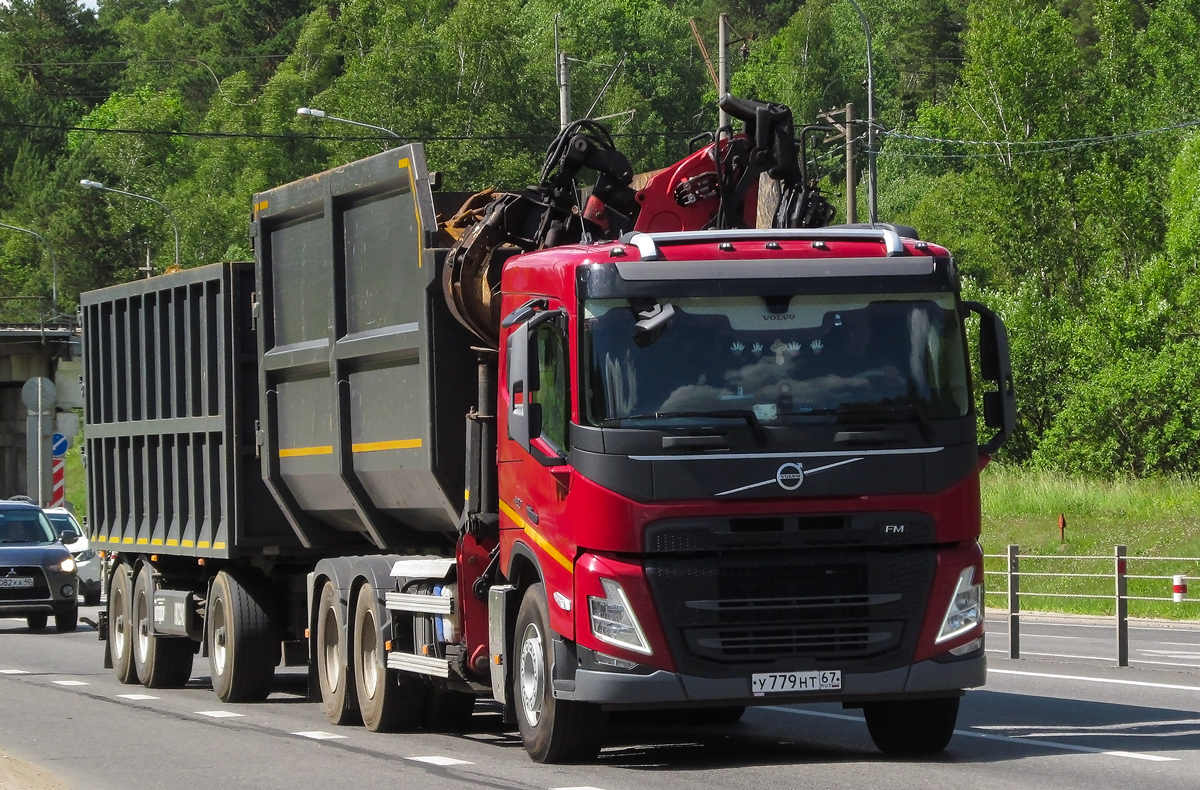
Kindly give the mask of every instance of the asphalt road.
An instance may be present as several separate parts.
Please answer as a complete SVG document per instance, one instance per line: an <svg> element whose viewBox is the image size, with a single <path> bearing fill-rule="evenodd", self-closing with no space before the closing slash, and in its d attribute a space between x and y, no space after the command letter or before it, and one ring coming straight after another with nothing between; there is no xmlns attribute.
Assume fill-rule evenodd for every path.
<svg viewBox="0 0 1200 790"><path fill-rule="evenodd" d="M1131 631L1131 655L1162 663L1112 667L1112 633L1085 621L1023 621L1023 660L1008 660L1004 618L991 618L989 685L965 696L957 733L946 753L930 760L895 760L875 751L859 714L833 705L752 708L739 724L712 726L622 724L613 731L597 765L544 767L528 760L515 733L504 727L497 711L480 704L471 731L457 735L425 734L389 735L330 725L317 704L304 701L304 674L293 669L277 676L276 692L263 704L223 705L208 688L207 661L199 658L187 689L162 691L122 685L101 665L102 647L88 626L72 634L29 633L21 620L0 620L0 751L31 764L71 788L133 790L140 788L235 788L466 787L598 790L737 788L901 787L906 788L1196 788L1200 780L1200 630L1184 628Z"/></svg>

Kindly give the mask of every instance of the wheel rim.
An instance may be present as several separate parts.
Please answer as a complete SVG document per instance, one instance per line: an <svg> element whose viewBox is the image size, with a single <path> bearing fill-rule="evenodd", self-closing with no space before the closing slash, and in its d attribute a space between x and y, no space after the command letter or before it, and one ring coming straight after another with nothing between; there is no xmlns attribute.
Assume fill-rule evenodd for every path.
<svg viewBox="0 0 1200 790"><path fill-rule="evenodd" d="M342 670L339 640L340 631L332 611L327 611L322 632L323 651L325 670L325 679L330 692L335 691L339 688Z"/></svg>
<svg viewBox="0 0 1200 790"><path fill-rule="evenodd" d="M128 636L126 629L127 624L125 612L124 591L116 586L112 592L111 608L114 614L114 625L113 629L115 638L111 647L114 659L118 662L124 658Z"/></svg>
<svg viewBox="0 0 1200 790"><path fill-rule="evenodd" d="M149 633L149 615L147 601L147 597L144 592L135 598L136 609L135 624L137 630L135 646L137 659L145 664L148 654L150 634Z"/></svg>
<svg viewBox="0 0 1200 790"><path fill-rule="evenodd" d="M225 673L227 654L227 627L222 599L216 598L213 602L213 610L209 615L212 628L209 650L215 674L222 677Z"/></svg>
<svg viewBox="0 0 1200 790"><path fill-rule="evenodd" d="M545 664L542 637L536 624L530 623L526 627L522 636L522 643L520 659L520 690L523 713L529 725L536 728L541 718L543 706L543 689L545 674Z"/></svg>
<svg viewBox="0 0 1200 790"><path fill-rule="evenodd" d="M375 697L379 679L379 670L375 655L378 646L378 642L373 613L368 609L365 613L359 627L360 659L364 691L367 697L371 699Z"/></svg>

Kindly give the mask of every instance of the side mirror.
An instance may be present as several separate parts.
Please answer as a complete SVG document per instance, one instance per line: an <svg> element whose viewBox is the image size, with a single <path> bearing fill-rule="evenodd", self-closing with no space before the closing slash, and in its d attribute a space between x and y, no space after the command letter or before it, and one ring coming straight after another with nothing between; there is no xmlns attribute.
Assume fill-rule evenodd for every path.
<svg viewBox="0 0 1200 790"><path fill-rule="evenodd" d="M964 302L965 307L980 317L979 357L981 377L996 384L998 389L983 394L984 424L999 431L986 442L979 446L979 453L988 455L993 454L1014 432L1016 421L1016 405L1010 354L1006 328L1000 318L987 307L977 302Z"/></svg>
<svg viewBox="0 0 1200 790"><path fill-rule="evenodd" d="M74 543L80 539L80 534L72 530L66 530L59 534L59 539L61 543L66 544Z"/></svg>

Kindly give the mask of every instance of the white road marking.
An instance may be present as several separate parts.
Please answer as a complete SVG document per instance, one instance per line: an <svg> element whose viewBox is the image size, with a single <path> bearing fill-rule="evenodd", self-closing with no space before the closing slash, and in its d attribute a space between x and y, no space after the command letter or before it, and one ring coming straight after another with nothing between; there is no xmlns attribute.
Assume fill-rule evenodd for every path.
<svg viewBox="0 0 1200 790"><path fill-rule="evenodd" d="M1186 643L1172 642L1158 642L1157 644L1172 646L1200 647L1200 643L1190 642Z"/></svg>
<svg viewBox="0 0 1200 790"><path fill-rule="evenodd" d="M303 731L301 732L293 732L291 734L317 740L344 739L349 736L321 731Z"/></svg>
<svg viewBox="0 0 1200 790"><path fill-rule="evenodd" d="M0 674L14 675L25 674L29 674L29 672L24 670L16 669L4 669L0 670Z"/></svg>
<svg viewBox="0 0 1200 790"><path fill-rule="evenodd" d="M1157 755L1111 750L1100 748L1000 735L956 729L953 734L961 736L1017 744L1031 745L1058 750L1099 754L1151 761L1179 761L1179 758L1167 757ZM786 707L769 706L764 709L780 712L858 722L864 722L861 717L815 711L800 710Z"/></svg>
<svg viewBox="0 0 1200 790"><path fill-rule="evenodd" d="M54 681L51 681L55 684L65 686L86 686L91 684L86 682L75 680L58 680Z"/></svg>
<svg viewBox="0 0 1200 790"><path fill-rule="evenodd" d="M1063 680L1072 680L1108 684L1156 688L1162 689L1200 692L1200 686L1157 683L1153 682L1069 675L989 668L987 673L992 674L1012 675Z"/></svg>
<svg viewBox="0 0 1200 790"><path fill-rule="evenodd" d="M1049 639L1078 639L1083 637L1079 637L1064 635L1034 634L1026 633L1022 635L1028 638Z"/></svg>
<svg viewBox="0 0 1200 790"><path fill-rule="evenodd" d="M440 766L469 765L473 764L472 762L441 756L422 756L418 757L410 757L405 759L413 761L431 764Z"/></svg>
<svg viewBox="0 0 1200 790"><path fill-rule="evenodd" d="M135 701L156 700L160 697L150 695L133 693L134 694L120 694L115 696L121 698Z"/></svg>
<svg viewBox="0 0 1200 790"><path fill-rule="evenodd" d="M550 790L602 790L601 788L597 788L590 786L576 786L574 787L551 788Z"/></svg>
<svg viewBox="0 0 1200 790"><path fill-rule="evenodd" d="M212 711L199 711L195 713L198 715L202 715L214 718L224 718L243 717L244 714L229 711L216 710Z"/></svg>
<svg viewBox="0 0 1200 790"><path fill-rule="evenodd" d="M1021 650L1021 656L1047 657L1114 662L1115 656L1090 656L1027 651ZM1178 667L1200 669L1200 664L1195 664L1164 661L1156 661L1137 659L1130 659L1130 664L1137 664ZM1000 648L986 649L986 652L1007 655L1010 651Z"/></svg>

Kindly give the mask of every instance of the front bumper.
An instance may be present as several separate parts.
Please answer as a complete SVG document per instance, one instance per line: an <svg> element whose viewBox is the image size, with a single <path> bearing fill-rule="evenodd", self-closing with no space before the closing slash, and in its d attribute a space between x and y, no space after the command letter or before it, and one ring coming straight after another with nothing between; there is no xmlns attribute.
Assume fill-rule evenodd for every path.
<svg viewBox="0 0 1200 790"><path fill-rule="evenodd" d="M65 613L76 603L79 586L76 574L53 570L39 569L22 571L34 576L37 581L34 588L27 593L24 589L0 589L0 616L25 616L43 614ZM64 595L62 591L66 587L70 587L70 595Z"/></svg>
<svg viewBox="0 0 1200 790"><path fill-rule="evenodd" d="M555 698L597 703L610 707L644 708L658 706L686 706L689 702L704 705L756 705L807 702L831 702L857 703L910 696L941 696L984 685L986 678L986 657L981 649L977 656L945 662L926 660L913 665L885 671L860 673L843 671L842 689L838 692L754 695L751 691L749 675L732 678L707 678L659 670L647 673L577 669L573 678L555 679L553 685Z"/></svg>

